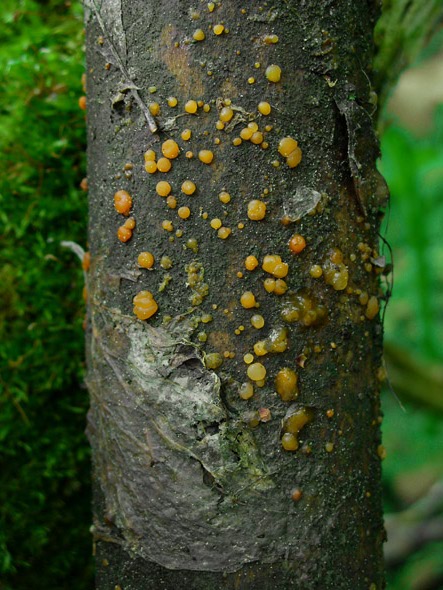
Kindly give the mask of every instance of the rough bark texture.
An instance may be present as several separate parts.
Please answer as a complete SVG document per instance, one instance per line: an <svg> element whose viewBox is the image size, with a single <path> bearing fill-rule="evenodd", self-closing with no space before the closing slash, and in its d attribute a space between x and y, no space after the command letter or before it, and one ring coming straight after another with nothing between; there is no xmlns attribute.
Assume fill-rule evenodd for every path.
<svg viewBox="0 0 443 590"><path fill-rule="evenodd" d="M371 126L373 94L369 80L377 5L367 0L331 1L221 2L210 12L206 3L135 0L89 0L86 7L91 267L89 277L88 379L91 399L88 433L93 447L96 488L94 532L97 555L97 589L152 589L383 589L382 555L383 530L380 493L380 416L377 371L381 363L382 326L376 312L383 261L377 251L380 212L387 190L374 167L379 148ZM247 382L245 356L260 339L271 349L272 333L281 335L287 349L254 358L266 368L266 379L247 402L237 395L241 384ZM264 290L263 256L276 253L289 265L286 294L280 296ZM150 147L160 158L162 142L172 137L182 149L168 173L146 174L142 154ZM131 193L136 227L128 243L119 242L115 233L124 220L113 207L113 194L121 188ZM313 418L299 433L297 451L284 451L281 442L287 417L301 409ZM285 366L297 372L299 394L288 403L275 392L275 376ZM143 323L132 314L132 299L141 290L150 290L159 306L158 313ZM154 190L159 179L169 181L179 206L189 206L192 216L183 221ZM278 152L279 141L287 135L297 139L303 155L299 166L291 169ZM255 120L269 147L246 142L232 145L242 128ZM249 220L246 207L252 198L264 201L268 209L262 221ZM152 251L156 260L153 271L138 268L137 257L141 251ZM304 236L308 246L298 254L291 253L287 242L295 232ZM221 108L230 105L236 115L223 129L215 129ZM252 290L261 308L243 309L239 300L243 292ZM271 63L282 67L281 82L269 83L264 72ZM218 217L233 233L221 240L209 221ZM187 115L183 107L189 98L211 106ZM201 148L214 151L214 162L207 166L196 157ZM181 194L180 185L188 178L198 186L194 196ZM245 255L255 255L261 264L252 272L244 269ZM266 323L259 331L250 325L251 315L260 312ZM152 121L145 104L158 101L162 111ZM272 114L263 117L256 109L260 100L271 103ZM215 371L208 368L218 352L225 361ZM315 279L309 271L314 264L323 267L323 275ZM195 29L204 29L205 41L193 42ZM193 131L189 143L180 138L184 127ZM232 196L226 205L217 197L223 189ZM226 31L216 36L211 27L222 22ZM162 255L171 258L172 268L161 268ZM163 230L162 220L172 220L174 232ZM168 96L178 97L178 107L167 106ZM278 35L278 43L267 43L270 34Z"/></svg>

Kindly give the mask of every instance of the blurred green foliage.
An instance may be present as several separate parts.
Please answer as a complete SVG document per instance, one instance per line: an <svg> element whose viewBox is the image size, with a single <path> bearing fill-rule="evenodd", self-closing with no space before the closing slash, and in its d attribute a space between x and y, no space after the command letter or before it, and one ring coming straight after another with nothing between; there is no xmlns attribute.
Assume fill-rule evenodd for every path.
<svg viewBox="0 0 443 590"><path fill-rule="evenodd" d="M1 229L0 276L0 487L0 588L4 590L86 588L92 586L90 523L89 452L84 432L87 394L83 384L82 275L79 261L60 247L60 240L69 239L85 245L87 200L78 186L85 173L85 115L78 107L83 70L83 32L81 4L61 1L2 0L0 15L0 69L3 78L0 90L0 225Z"/></svg>
<svg viewBox="0 0 443 590"><path fill-rule="evenodd" d="M0 224L2 237L0 268L0 502L0 590L84 590L93 587L90 524L89 448L83 433L88 402L83 382L83 335L82 274L77 258L60 247L61 240L73 240L85 246L87 196L77 187L85 172L85 115L78 109L83 69L83 35L81 3L58 0L3 0L0 18L0 70L4 75L0 91ZM443 330L443 247L440 239L443 202L443 110L438 111L434 132L420 140L396 124L389 126L382 137L383 169L392 190L391 212L386 235L395 252L395 290L386 315L386 339L430 360L442 358L438 339ZM443 422L434 412L406 403L406 413L391 393L384 393L384 439L388 452L383 473L387 511L399 511L417 498L433 480L443 477ZM390 575L389 589L404 590L425 571L441 569L441 545L434 542Z"/></svg>
<svg viewBox="0 0 443 590"><path fill-rule="evenodd" d="M443 105L436 110L434 127L427 136L418 138L395 122L387 125L382 137L382 153L381 168L391 189L391 202L384 233L394 250L394 290L385 315L385 340L415 358L442 364L443 358L443 243L441 239L443 224ZM385 391L383 399L384 420L383 437L388 453L384 466L385 510L391 513L402 511L425 494L433 483L443 479L443 416L429 407L415 404L405 399L397 400L391 391ZM398 567L390 571L388 577L388 590L421 590L427 588L439 589L443 584L443 561L442 542L435 542L427 545Z"/></svg>

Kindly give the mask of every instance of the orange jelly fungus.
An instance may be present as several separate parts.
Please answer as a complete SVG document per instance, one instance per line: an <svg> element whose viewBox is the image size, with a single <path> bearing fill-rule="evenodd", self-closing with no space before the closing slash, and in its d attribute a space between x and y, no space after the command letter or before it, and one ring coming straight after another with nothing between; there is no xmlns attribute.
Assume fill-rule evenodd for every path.
<svg viewBox="0 0 443 590"><path fill-rule="evenodd" d="M171 185L166 181L159 181L156 186L156 191L159 196L163 197L167 197L171 192Z"/></svg>
<svg viewBox="0 0 443 590"><path fill-rule="evenodd" d="M130 240L132 236L132 230L124 226L120 226L117 231L117 236L120 241L124 243Z"/></svg>
<svg viewBox="0 0 443 590"><path fill-rule="evenodd" d="M170 139L165 141L162 145L162 152L165 157L169 159L173 159L177 157L179 154L179 146L174 140Z"/></svg>
<svg viewBox="0 0 443 590"><path fill-rule="evenodd" d="M255 256L251 255L250 255L246 257L245 262L245 268L250 271L253 271L259 264L259 262Z"/></svg>
<svg viewBox="0 0 443 590"><path fill-rule="evenodd" d="M248 203L247 215L249 219L254 221L263 220L266 214L266 205L263 201L257 200L253 200Z"/></svg>
<svg viewBox="0 0 443 590"><path fill-rule="evenodd" d="M137 260L138 264L141 268L150 269L153 267L154 263L154 257L151 252L144 251L139 254Z"/></svg>
<svg viewBox="0 0 443 590"><path fill-rule="evenodd" d="M158 310L158 305L154 299L152 293L148 291L141 291L134 297L133 302L133 311L137 318L141 320L146 320L153 316Z"/></svg>
<svg viewBox="0 0 443 590"><path fill-rule="evenodd" d="M294 234L289 241L288 246L289 244L289 249L295 254L297 254L304 250L306 246L306 242L304 238L304 237L299 234Z"/></svg>
<svg viewBox="0 0 443 590"><path fill-rule="evenodd" d="M287 263L282 262L281 257L277 255L266 255L263 260L262 269L271 274L277 278L283 278L287 276L289 268Z"/></svg>
<svg viewBox="0 0 443 590"><path fill-rule="evenodd" d="M126 190L120 190L115 193L114 198L114 206L117 212L123 215L127 216L132 206L132 199L130 195Z"/></svg>

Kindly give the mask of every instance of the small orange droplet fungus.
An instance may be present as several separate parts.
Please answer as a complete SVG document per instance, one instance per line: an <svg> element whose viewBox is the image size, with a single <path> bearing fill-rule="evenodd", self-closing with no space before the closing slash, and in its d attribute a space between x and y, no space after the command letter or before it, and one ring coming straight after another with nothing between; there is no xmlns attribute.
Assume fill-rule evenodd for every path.
<svg viewBox="0 0 443 590"><path fill-rule="evenodd" d="M162 223L162 227L165 231L172 232L174 229L172 222L173 221L167 220L163 220Z"/></svg>
<svg viewBox="0 0 443 590"><path fill-rule="evenodd" d="M87 107L87 101L86 96L81 96L78 101L78 104L80 109L85 111Z"/></svg>
<svg viewBox="0 0 443 590"><path fill-rule="evenodd" d="M252 308L256 306L256 300L254 294L250 291L246 291L241 295L240 302L243 308L248 309Z"/></svg>
<svg viewBox="0 0 443 590"><path fill-rule="evenodd" d="M82 269L86 272L89 270L91 261L91 257L90 252L85 252L82 259Z"/></svg>
<svg viewBox="0 0 443 590"><path fill-rule="evenodd" d="M272 64L266 68L265 74L267 79L271 82L276 83L280 81L282 72L280 67L278 65Z"/></svg>
<svg viewBox="0 0 443 590"><path fill-rule="evenodd" d="M291 433L284 433L282 437L281 441L283 448L287 451L296 451L298 448L299 444L295 435Z"/></svg>
<svg viewBox="0 0 443 590"><path fill-rule="evenodd" d="M138 265L142 268L149 269L153 268L154 262L154 257L151 252L144 251L139 254L137 260Z"/></svg>
<svg viewBox="0 0 443 590"><path fill-rule="evenodd" d="M170 159L175 159L179 154L179 146L174 140L170 139L165 141L162 145L162 152L164 157Z"/></svg>
<svg viewBox="0 0 443 590"><path fill-rule="evenodd" d="M264 380L266 376L266 368L260 363L254 363L250 365L249 365L247 370L247 374L250 379L255 382Z"/></svg>
<svg viewBox="0 0 443 590"><path fill-rule="evenodd" d="M241 399L245 400L249 399L253 396L254 392L254 389L252 383L248 382L244 382L246 383L242 383L239 389L239 395Z"/></svg>
<svg viewBox="0 0 443 590"><path fill-rule="evenodd" d="M298 380L297 374L290 368L282 368L278 373L276 377L275 383L276 391L280 396L283 401L291 401L295 400L298 394L298 388L297 384Z"/></svg>
<svg viewBox="0 0 443 590"><path fill-rule="evenodd" d="M248 204L247 215L250 220L258 221L264 219L266 214L266 205L263 201L255 199L256 200L251 200Z"/></svg>
<svg viewBox="0 0 443 590"><path fill-rule="evenodd" d="M258 131L257 131L253 133L250 139L251 143L258 145L262 143L264 138L262 133Z"/></svg>
<svg viewBox="0 0 443 590"><path fill-rule="evenodd" d="M223 33L225 29L224 25L220 24L216 24L213 28L213 30L214 34L218 36L222 34Z"/></svg>
<svg viewBox="0 0 443 590"><path fill-rule="evenodd" d="M250 271L253 271L259 264L259 262L255 256L251 255L250 255L246 257L245 262L245 268Z"/></svg>
<svg viewBox="0 0 443 590"><path fill-rule="evenodd" d="M165 173L170 171L172 166L171 162L168 158L164 157L163 157L158 160L157 164L157 168L160 172Z"/></svg>
<svg viewBox="0 0 443 590"><path fill-rule="evenodd" d="M187 141L189 141L192 135L192 133L190 129L184 129L181 134L181 136L182 140Z"/></svg>
<svg viewBox="0 0 443 590"><path fill-rule="evenodd" d="M184 194L188 195L192 195L196 191L196 187L195 183L189 180L187 180L182 183L181 189Z"/></svg>
<svg viewBox="0 0 443 590"><path fill-rule="evenodd" d="M231 229L223 226L219 228L217 234L218 238L225 240L226 239L231 235L232 231Z"/></svg>
<svg viewBox="0 0 443 590"><path fill-rule="evenodd" d="M154 161L146 161L145 164L145 171L150 174L155 174L153 173L157 172L157 163Z"/></svg>
<svg viewBox="0 0 443 590"><path fill-rule="evenodd" d="M299 234L294 234L289 241L289 249L295 254L297 254L303 251L306 246L306 242L304 237Z"/></svg>
<svg viewBox="0 0 443 590"><path fill-rule="evenodd" d="M157 116L160 112L160 107L159 103L155 102L153 102L148 105L148 107L150 112L153 116Z"/></svg>
<svg viewBox="0 0 443 590"><path fill-rule="evenodd" d="M186 206L183 206L179 208L177 212L179 217L182 219L187 219L190 217L191 213L190 209Z"/></svg>
<svg viewBox="0 0 443 590"><path fill-rule="evenodd" d="M125 243L131 239L132 235L132 230L128 228L123 225L118 228L117 232L117 236L120 241L124 243Z"/></svg>
<svg viewBox="0 0 443 590"><path fill-rule="evenodd" d="M166 197L170 194L172 189L170 184L166 181L159 181L156 186L156 191L158 195L162 197Z"/></svg>
<svg viewBox="0 0 443 590"><path fill-rule="evenodd" d="M267 116L271 113L271 106L268 102L264 101L263 101L258 104L258 110L262 115Z"/></svg>
<svg viewBox="0 0 443 590"><path fill-rule="evenodd" d="M214 156L213 152L209 150L200 150L198 156L200 160L201 161L206 164L211 164L213 160Z"/></svg>
<svg viewBox="0 0 443 590"><path fill-rule="evenodd" d="M282 156L287 158L298 146L298 145L297 141L290 137L284 137L279 143L278 150L279 152Z"/></svg>
<svg viewBox="0 0 443 590"><path fill-rule="evenodd" d="M168 106L173 108L177 106L178 102L177 98L172 96L170 96L169 98L168 96L167 102Z"/></svg>
<svg viewBox="0 0 443 590"><path fill-rule="evenodd" d="M123 215L127 216L132 206L132 199L130 195L127 191L123 190L118 190L114 195L114 206L117 212Z"/></svg>
<svg viewBox="0 0 443 590"><path fill-rule="evenodd" d="M222 203L226 204L230 202L231 201L231 197L230 194L224 191L221 191L219 195L219 199Z"/></svg>
<svg viewBox="0 0 443 590"><path fill-rule="evenodd" d="M264 327L265 323L263 316L259 314L256 314L252 316L250 321L252 326L257 329L260 329Z"/></svg>
<svg viewBox="0 0 443 590"><path fill-rule="evenodd" d="M313 414L311 410L307 408L301 408L296 410L290 416L286 418L283 424L283 429L285 433L282 438L282 445L285 450L294 451L298 449L299 445L297 438L297 436L301 429L313 419Z"/></svg>
<svg viewBox="0 0 443 590"><path fill-rule="evenodd" d="M203 30L201 29L197 29L193 34L193 39L198 42L203 41L205 38L205 34Z"/></svg>
<svg viewBox="0 0 443 590"><path fill-rule="evenodd" d="M186 102L184 109L187 113L191 114L195 114L197 112L198 106L196 101L194 100L190 100Z"/></svg>
<svg viewBox="0 0 443 590"><path fill-rule="evenodd" d="M151 292L147 291L140 291L133 299L133 313L141 320L146 320L153 316L158 310L158 306Z"/></svg>
<svg viewBox="0 0 443 590"><path fill-rule="evenodd" d="M230 107L223 107L220 112L219 117L219 119L223 122L228 122L232 119L234 115L234 110Z"/></svg>
<svg viewBox="0 0 443 590"><path fill-rule="evenodd" d="M271 274L277 278L283 278L287 276L289 268L287 263L282 262L281 257L277 255L266 255L263 260L262 269Z"/></svg>

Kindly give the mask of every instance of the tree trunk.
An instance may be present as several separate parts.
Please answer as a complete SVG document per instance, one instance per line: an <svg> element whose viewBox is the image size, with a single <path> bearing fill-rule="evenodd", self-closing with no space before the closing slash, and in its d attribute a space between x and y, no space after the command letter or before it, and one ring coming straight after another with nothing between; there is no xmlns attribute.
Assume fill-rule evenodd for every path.
<svg viewBox="0 0 443 590"><path fill-rule="evenodd" d="M91 397L88 432L93 449L96 488L93 525L97 560L97 589L196 589L383 589L382 544L384 537L381 509L379 384L382 349L379 277L385 262L378 252L380 209L386 202L386 187L374 168L379 146L372 130L374 95L369 82L377 4L369 0L290 0L267 3L118 0L86 1L91 267L89 273L88 383ZM138 315L159 309L147 320L136 319L132 301L139 291L151 292L136 308ZM126 217L125 198L114 209L114 193L124 190L132 196L131 218ZM138 254L148 251L156 258L152 270L138 266ZM175 199L158 196L157 182L168 181ZM213 151L213 163L206 164L200 150ZM155 150L156 165L148 158L145 171L144 152ZM184 186L185 179L196 184L194 195ZM184 128L192 131L190 140L181 138Z"/></svg>

